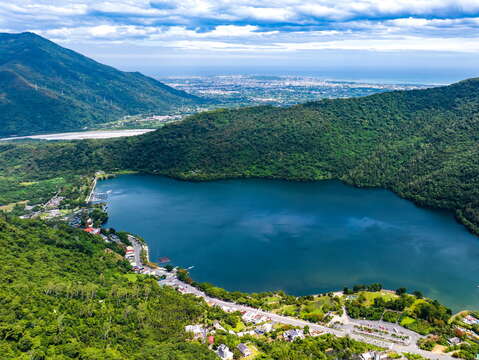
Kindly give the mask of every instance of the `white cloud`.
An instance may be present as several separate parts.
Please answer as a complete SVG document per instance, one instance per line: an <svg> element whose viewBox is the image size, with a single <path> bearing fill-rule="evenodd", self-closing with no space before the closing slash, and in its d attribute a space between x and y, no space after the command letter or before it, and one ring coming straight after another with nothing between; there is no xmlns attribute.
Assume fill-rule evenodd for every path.
<svg viewBox="0 0 479 360"><path fill-rule="evenodd" d="M117 33L117 29L115 26L105 25L100 25L98 26L92 27L88 29L89 33L94 36L97 37L102 37L109 36L113 35Z"/></svg>
<svg viewBox="0 0 479 360"><path fill-rule="evenodd" d="M167 0L71 0L64 2L53 0L10 0L0 3L0 23L2 28L12 32L31 30L57 41L78 43L107 42L141 43L147 45L161 44L169 47L199 49L225 49L240 51L332 49L370 49L376 51L405 50L444 50L460 52L479 51L475 43L475 34L479 33L479 0L269 0Z"/></svg>

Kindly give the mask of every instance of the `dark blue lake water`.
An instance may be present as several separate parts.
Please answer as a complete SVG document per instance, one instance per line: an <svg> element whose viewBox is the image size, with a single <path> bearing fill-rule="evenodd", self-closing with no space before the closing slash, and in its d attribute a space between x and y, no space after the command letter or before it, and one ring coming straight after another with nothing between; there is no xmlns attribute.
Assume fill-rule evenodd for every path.
<svg viewBox="0 0 479 360"><path fill-rule="evenodd" d="M302 295L340 289L357 284L379 282L387 288L407 287L410 291L417 290L446 304L454 310L479 307L479 240L458 223L450 213L420 208L388 191L377 189L359 189L334 181L312 182L307 183L264 180L235 180L195 183L145 175L126 175L98 183L98 192L111 191L108 200L109 226L143 236L149 244L151 261L163 256L169 257L174 265L185 267L195 266L190 272L195 280L209 282L227 289L254 292L281 289L291 294Z"/></svg>

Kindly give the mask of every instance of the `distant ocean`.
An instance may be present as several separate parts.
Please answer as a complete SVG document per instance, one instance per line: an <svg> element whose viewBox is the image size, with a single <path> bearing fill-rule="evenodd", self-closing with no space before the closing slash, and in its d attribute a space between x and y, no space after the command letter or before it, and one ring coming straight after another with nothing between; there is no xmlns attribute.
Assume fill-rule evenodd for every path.
<svg viewBox="0 0 479 360"><path fill-rule="evenodd" d="M148 75L157 77L178 76L203 76L226 75L287 75L312 76L327 80L350 81L386 84L412 84L445 85L469 78L475 77L479 77L479 67L477 70L468 68L446 69L439 68L424 69L426 68L402 69L370 68L338 68L334 69L330 68L320 69L302 68L289 68L283 67L279 68L269 67L245 67L229 66L203 67L198 66L196 67L174 67L176 68L162 67L161 69L149 68L142 70Z"/></svg>

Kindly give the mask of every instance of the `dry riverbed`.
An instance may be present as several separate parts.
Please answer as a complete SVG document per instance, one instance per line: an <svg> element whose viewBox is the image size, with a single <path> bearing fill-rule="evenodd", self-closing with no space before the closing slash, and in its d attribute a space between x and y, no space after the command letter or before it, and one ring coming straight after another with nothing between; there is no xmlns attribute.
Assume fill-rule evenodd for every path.
<svg viewBox="0 0 479 360"><path fill-rule="evenodd" d="M26 139L49 140L71 140L94 139L103 139L134 136L140 135L157 129L127 129L125 130L102 130L92 131L76 132L60 133L37 135L26 136L5 138L1 138L0 141L5 141Z"/></svg>

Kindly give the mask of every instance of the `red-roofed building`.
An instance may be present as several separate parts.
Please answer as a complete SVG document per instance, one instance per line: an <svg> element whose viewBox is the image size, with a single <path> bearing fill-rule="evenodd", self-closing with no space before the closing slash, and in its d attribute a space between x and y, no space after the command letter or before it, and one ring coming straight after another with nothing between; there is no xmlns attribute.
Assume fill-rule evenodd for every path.
<svg viewBox="0 0 479 360"><path fill-rule="evenodd" d="M101 230L97 228L87 227L89 228L82 229L86 232L92 234L100 234L100 232Z"/></svg>
<svg viewBox="0 0 479 360"><path fill-rule="evenodd" d="M214 343L214 336L208 336L208 344L213 345Z"/></svg>

